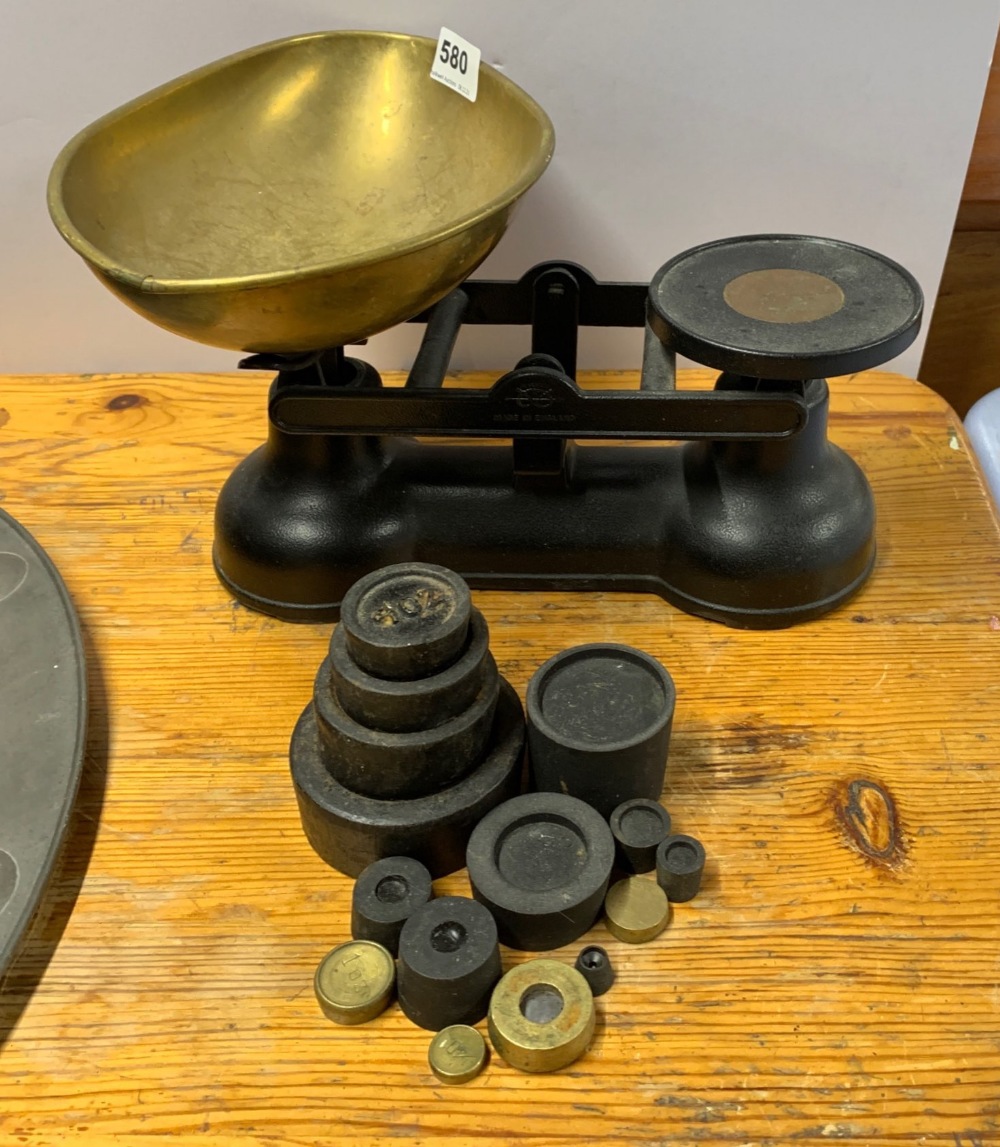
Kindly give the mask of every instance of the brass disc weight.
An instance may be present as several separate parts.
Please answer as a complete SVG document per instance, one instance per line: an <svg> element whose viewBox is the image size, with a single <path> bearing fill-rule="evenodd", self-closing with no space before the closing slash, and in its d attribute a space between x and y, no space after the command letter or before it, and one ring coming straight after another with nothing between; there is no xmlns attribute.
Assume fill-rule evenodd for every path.
<svg viewBox="0 0 1000 1147"><path fill-rule="evenodd" d="M315 993L321 1008L327 1017L338 1024L351 1025L367 1022L385 1010L392 998L395 982L395 965L392 955L382 946L372 941L356 940L338 945L323 959L317 969L314 980Z"/></svg>

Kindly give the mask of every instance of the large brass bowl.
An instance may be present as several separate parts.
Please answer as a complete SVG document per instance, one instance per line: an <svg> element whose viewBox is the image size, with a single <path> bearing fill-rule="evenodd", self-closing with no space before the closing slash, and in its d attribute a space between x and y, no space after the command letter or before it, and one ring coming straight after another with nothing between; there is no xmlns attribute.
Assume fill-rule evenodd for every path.
<svg viewBox="0 0 1000 1147"><path fill-rule="evenodd" d="M190 73L115 110L77 135L61 152L50 175L47 202L57 229L109 288L135 310L162 327L207 344L243 351L298 352L356 341L415 315L452 289L482 261L501 237L516 201L542 175L555 147L552 125L539 105L503 75L485 65L480 70L478 99L473 103L429 77L436 42L406 35L368 32L334 32L300 36L252 48Z"/></svg>

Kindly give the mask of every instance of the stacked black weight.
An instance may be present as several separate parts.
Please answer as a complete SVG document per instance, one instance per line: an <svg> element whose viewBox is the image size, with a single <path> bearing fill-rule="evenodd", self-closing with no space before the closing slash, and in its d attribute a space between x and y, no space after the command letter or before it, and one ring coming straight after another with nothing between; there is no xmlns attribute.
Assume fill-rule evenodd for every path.
<svg viewBox="0 0 1000 1147"><path fill-rule="evenodd" d="M341 608L341 622L331 637L330 649L316 676L313 702L304 712L292 737L291 762L304 829L315 850L330 864L353 877L382 856L401 855L421 860L435 877L462 867L468 834L485 813L519 791L524 732L521 705L512 688L501 677L488 647L488 627L481 613L472 607L468 589L461 577L441 567L414 563L387 567L364 577L348 591Z"/></svg>

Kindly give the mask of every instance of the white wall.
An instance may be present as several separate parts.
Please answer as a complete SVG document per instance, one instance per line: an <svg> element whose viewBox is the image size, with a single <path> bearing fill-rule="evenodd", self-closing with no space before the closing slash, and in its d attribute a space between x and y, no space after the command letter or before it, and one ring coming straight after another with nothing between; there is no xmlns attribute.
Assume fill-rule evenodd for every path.
<svg viewBox="0 0 1000 1147"><path fill-rule="evenodd" d="M479 274L514 277L539 259L562 257L586 264L598 277L646 280L664 260L689 245L725 235L759 231L795 231L836 236L877 248L908 266L934 300L971 147L1000 13L1000 0L843 0L822 4L812 0L545 0L434 0L418 4L396 0L0 0L0 372L230 370L236 358L159 331L112 299L61 241L48 220L43 199L48 168L63 142L91 120L152 86L244 46L298 32L343 27L398 29L435 36L442 22L464 35L540 101L555 122L558 149L552 166L526 200L510 232ZM632 366L640 360L639 334L606 331L585 340L582 365ZM522 342L481 330L462 338L457 365L509 366ZM417 330L404 328L373 339L367 354L379 366L403 365L412 351ZM916 373L922 341L895 362L896 369Z"/></svg>

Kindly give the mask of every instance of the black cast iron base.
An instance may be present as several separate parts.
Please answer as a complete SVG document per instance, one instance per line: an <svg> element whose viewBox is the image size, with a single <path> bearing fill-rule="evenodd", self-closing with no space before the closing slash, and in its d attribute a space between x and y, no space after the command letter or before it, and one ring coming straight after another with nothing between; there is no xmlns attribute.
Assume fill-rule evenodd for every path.
<svg viewBox="0 0 1000 1147"><path fill-rule="evenodd" d="M432 444L410 438L286 433L271 423L268 442L237 467L220 494L216 514L215 568L230 593L250 607L287 620L334 620L347 587L369 570L391 562L428 561L456 570L475 588L649 591L692 613L741 628L781 628L822 615L851 596L865 582L874 561L874 507L871 490L859 466L826 438L829 393L825 380L805 383L806 425L791 437L762 441L696 441L674 446L568 445L560 475L519 477L511 445ZM719 390L734 385L723 375Z"/></svg>

